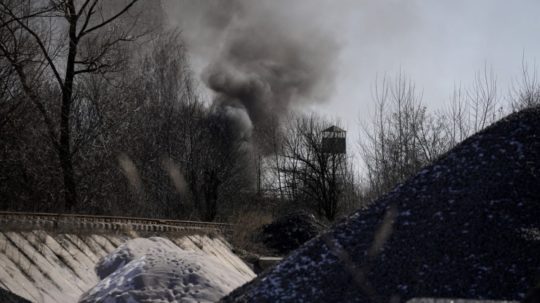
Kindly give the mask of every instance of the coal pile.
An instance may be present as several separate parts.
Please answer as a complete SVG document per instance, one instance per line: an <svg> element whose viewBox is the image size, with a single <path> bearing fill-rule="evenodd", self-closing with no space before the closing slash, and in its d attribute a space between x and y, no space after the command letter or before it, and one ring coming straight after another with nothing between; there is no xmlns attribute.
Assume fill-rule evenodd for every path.
<svg viewBox="0 0 540 303"><path fill-rule="evenodd" d="M267 248L281 255L285 255L296 249L309 240L315 237L324 229L324 225L319 222L315 217L315 216L306 212L296 212L279 218L267 225L263 226L261 234L262 241Z"/></svg>
<svg viewBox="0 0 540 303"><path fill-rule="evenodd" d="M282 262L270 271L231 293L223 302L388 302L392 300L404 302L412 298L453 298L507 300L522 300L540 277L540 162L540 108L533 108L513 114L468 139L400 186L380 199L370 208L358 211L347 219L335 225L332 229L293 252Z"/></svg>
<svg viewBox="0 0 540 303"><path fill-rule="evenodd" d="M0 302L7 303L29 303L31 302L7 290L0 287Z"/></svg>
<svg viewBox="0 0 540 303"><path fill-rule="evenodd" d="M528 294L523 303L536 303L540 302L540 281Z"/></svg>

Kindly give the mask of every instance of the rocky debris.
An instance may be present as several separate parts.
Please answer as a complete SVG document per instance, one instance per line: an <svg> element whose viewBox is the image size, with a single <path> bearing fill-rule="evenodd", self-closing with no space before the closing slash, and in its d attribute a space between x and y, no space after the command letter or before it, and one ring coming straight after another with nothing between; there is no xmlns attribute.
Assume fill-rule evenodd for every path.
<svg viewBox="0 0 540 303"><path fill-rule="evenodd" d="M325 233L296 250L270 271L227 296L221 302L387 302L391 300L406 301L412 298L450 298L508 300L522 300L540 276L540 242L537 238L523 235L524 230L537 230L540 225L540 108L532 108L511 115L466 140L391 192L381 198L368 209L360 210Z"/></svg>
<svg viewBox="0 0 540 303"><path fill-rule="evenodd" d="M283 216L277 219L271 223L263 226L261 234L262 241L267 248L281 255L286 255L292 250L296 249L309 240L317 236L325 227L322 223L318 222L314 215L304 212L297 212Z"/></svg>

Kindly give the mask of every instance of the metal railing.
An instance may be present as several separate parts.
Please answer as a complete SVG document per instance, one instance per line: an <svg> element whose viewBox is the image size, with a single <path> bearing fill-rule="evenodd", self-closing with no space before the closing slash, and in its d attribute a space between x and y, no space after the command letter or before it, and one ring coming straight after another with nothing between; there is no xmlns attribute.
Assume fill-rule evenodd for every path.
<svg viewBox="0 0 540 303"><path fill-rule="evenodd" d="M46 229L90 229L115 230L130 229L136 231L163 232L186 231L202 231L206 232L213 231L225 234L232 232L233 225L224 223L178 220L143 218L114 216L102 216L75 214L51 213L37 213L0 211L0 229L31 229L35 228Z"/></svg>

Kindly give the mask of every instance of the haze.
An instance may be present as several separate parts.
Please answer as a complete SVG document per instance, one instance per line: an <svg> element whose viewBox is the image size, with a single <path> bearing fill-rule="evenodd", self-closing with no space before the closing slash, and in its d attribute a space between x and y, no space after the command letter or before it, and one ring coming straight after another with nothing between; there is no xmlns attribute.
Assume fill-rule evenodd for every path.
<svg viewBox="0 0 540 303"><path fill-rule="evenodd" d="M524 1L480 0L437 1L403 0L369 1L341 0L337 2L329 0L300 0L294 2L279 0L270 5L261 0L257 3L269 8L269 14L281 12L275 16L291 26L308 24L333 37L339 48L336 54L335 83L323 100L315 100L309 108L339 119L349 131L349 138L355 141L359 134L358 122L370 118L372 89L377 78L386 75L392 76L401 72L413 81L423 94L423 102L432 110L444 108L455 85L467 86L473 80L475 73L486 68L492 70L496 77L501 98L505 98L513 82L518 81L524 59L529 66L534 66L536 55L540 50L540 41L536 38L540 29L540 24L537 20L537 13L540 9L540 2L532 0ZM185 36L192 39L201 33L190 23L196 16L187 21L181 18L184 1L167 3L171 25L181 27ZM216 40L214 47L204 50L200 48L191 54L195 72L201 74L212 51L219 48L221 41Z"/></svg>

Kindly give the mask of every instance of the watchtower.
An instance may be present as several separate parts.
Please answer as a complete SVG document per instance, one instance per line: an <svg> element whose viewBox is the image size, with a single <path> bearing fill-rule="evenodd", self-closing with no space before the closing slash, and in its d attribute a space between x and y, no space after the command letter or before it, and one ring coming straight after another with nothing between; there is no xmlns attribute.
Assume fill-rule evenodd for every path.
<svg viewBox="0 0 540 303"><path fill-rule="evenodd" d="M332 126L322 131L322 151L326 153L335 154L346 154L346 131L336 126Z"/></svg>

